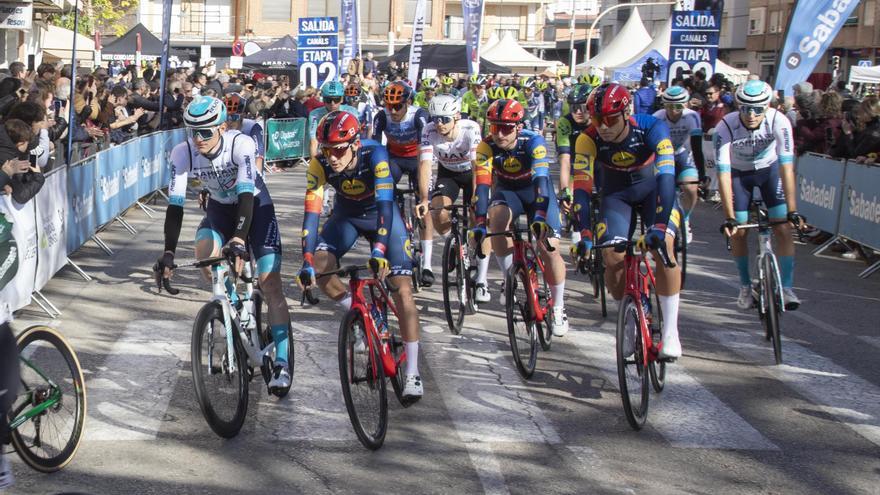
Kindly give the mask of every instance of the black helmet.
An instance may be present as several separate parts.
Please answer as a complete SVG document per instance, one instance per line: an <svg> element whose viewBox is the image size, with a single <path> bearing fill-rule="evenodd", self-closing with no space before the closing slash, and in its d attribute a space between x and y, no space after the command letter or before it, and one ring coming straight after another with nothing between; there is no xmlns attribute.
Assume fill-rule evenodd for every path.
<svg viewBox="0 0 880 495"><path fill-rule="evenodd" d="M578 84L573 86L567 97L568 105L581 104L586 103L589 96L593 88L588 84Z"/></svg>

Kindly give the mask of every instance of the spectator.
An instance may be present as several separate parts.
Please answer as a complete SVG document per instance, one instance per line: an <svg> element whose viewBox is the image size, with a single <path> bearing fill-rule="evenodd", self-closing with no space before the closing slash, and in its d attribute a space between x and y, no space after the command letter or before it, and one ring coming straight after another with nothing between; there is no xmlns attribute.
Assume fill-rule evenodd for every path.
<svg viewBox="0 0 880 495"><path fill-rule="evenodd" d="M30 161L21 160L29 164L28 168L23 170L23 164L19 164L18 172L10 177L11 194L13 199L20 204L25 204L35 196L43 186L45 178L32 158ZM3 126L8 141L6 145L12 144L19 155L19 160L22 154L26 156L29 146L35 137L32 126L21 120L12 118L6 120Z"/></svg>
<svg viewBox="0 0 880 495"><path fill-rule="evenodd" d="M16 60L9 65L9 69L11 77L24 81L26 75L25 72L25 64Z"/></svg>
<svg viewBox="0 0 880 495"><path fill-rule="evenodd" d="M128 92L123 86L116 86L111 91L108 102L112 107L112 112L109 118L108 124L110 131L110 142L116 144L120 144L132 138L135 134L138 128L138 121L145 112L144 107L136 107L131 115L127 110L128 101Z"/></svg>
<svg viewBox="0 0 880 495"><path fill-rule="evenodd" d="M310 110L306 107L305 103L309 97L308 90L300 89L295 93L295 97L291 104L292 112L292 116L295 118L308 118L308 114Z"/></svg>
<svg viewBox="0 0 880 495"><path fill-rule="evenodd" d="M652 114L657 94L647 77L640 80L640 86L634 95L633 106L635 114Z"/></svg>
<svg viewBox="0 0 880 495"><path fill-rule="evenodd" d="M832 152L834 156L862 161L875 161L880 149L880 100L875 96L868 96L850 113L851 117L843 120L841 125L842 133Z"/></svg>
<svg viewBox="0 0 880 495"><path fill-rule="evenodd" d="M347 68L347 74L350 76L355 76L359 78L363 76L363 64L359 54L355 54L353 58L349 62Z"/></svg>
<svg viewBox="0 0 880 495"><path fill-rule="evenodd" d="M376 72L377 68L377 64L373 59L374 55L373 52L366 52L366 57L363 63L363 72L364 76L368 76L372 75Z"/></svg>
<svg viewBox="0 0 880 495"><path fill-rule="evenodd" d="M825 120L811 93L802 93L794 98L798 116L794 126L795 148L796 152L800 155L806 152L826 153L827 149L825 137Z"/></svg>
<svg viewBox="0 0 880 495"><path fill-rule="evenodd" d="M846 81L840 80L836 84L834 90L839 94L845 99L850 99L854 97L851 92L847 87Z"/></svg>
<svg viewBox="0 0 880 495"><path fill-rule="evenodd" d="M57 70L54 64L48 63L42 63L37 69L37 81L43 80L53 84L57 76Z"/></svg>
<svg viewBox="0 0 880 495"><path fill-rule="evenodd" d="M306 89L306 92L308 97L304 104L309 112L310 113L315 109L324 106L324 103L317 96L317 90L311 87Z"/></svg>

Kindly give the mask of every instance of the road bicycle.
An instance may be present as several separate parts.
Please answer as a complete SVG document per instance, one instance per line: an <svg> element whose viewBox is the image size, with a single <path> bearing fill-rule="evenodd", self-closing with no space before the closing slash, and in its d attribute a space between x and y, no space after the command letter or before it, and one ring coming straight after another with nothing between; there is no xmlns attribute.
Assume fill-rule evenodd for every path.
<svg viewBox="0 0 880 495"><path fill-rule="evenodd" d="M467 212L471 206L455 204L431 209L431 211L440 210L445 210L450 212L451 227L444 245L442 261L442 284L445 315L450 331L454 334L460 334L465 316L475 314L478 308L475 301L476 291L476 249L468 243L468 235L469 225Z"/></svg>
<svg viewBox="0 0 880 495"><path fill-rule="evenodd" d="M37 325L27 328L16 337L20 366L20 388L9 412L10 442L20 458L33 469L46 473L58 471L68 464L76 454L82 438L86 413L86 391L81 366L74 350L58 331L47 326Z"/></svg>
<svg viewBox="0 0 880 495"><path fill-rule="evenodd" d="M424 223L416 214L416 210L418 190L411 187L404 187L399 185L395 185L395 199L397 203L407 231L407 239L406 244L411 255L413 269L412 274L413 291L419 293L423 285L422 274L422 264L423 252L422 252L420 231L424 228Z"/></svg>
<svg viewBox="0 0 880 495"><path fill-rule="evenodd" d="M271 379L276 357L276 351L268 315L268 307L253 275L253 261L246 262L240 279L244 284L244 292L239 292L237 287L239 278L235 273L233 260L225 256L219 256L173 266L176 268L210 268L212 276L212 297L199 311L194 322L191 345L191 366L196 395L201 410L211 429L219 436L229 438L236 436L244 424L248 408L249 384L259 370L267 386ZM292 377L294 366L294 343L291 328L288 324L288 350L287 361ZM286 396L291 387L269 389L270 393L280 398ZM172 295L178 294L179 290L171 286L170 280L162 278L163 287Z"/></svg>
<svg viewBox="0 0 880 495"><path fill-rule="evenodd" d="M346 408L355 433L364 447L374 451L382 446L387 431L388 413L386 378L390 381L396 397L403 407L408 407L418 400L402 396L405 379L403 371L406 361L405 347L398 325L388 318L390 312L398 320L398 311L388 294L396 290L387 281L383 282L373 277L361 279L360 272L370 269L361 265L349 265L338 270L319 274L318 278L335 275L349 279L349 292L352 298L352 305L339 326L338 347L339 372ZM313 305L320 301L311 292L311 286L305 286L305 297Z"/></svg>
<svg viewBox="0 0 880 495"><path fill-rule="evenodd" d="M679 234L675 237L674 244L675 257L680 267L681 273L681 289L684 289L687 271L688 235L687 229L689 228L685 221L686 214L690 212L685 212L683 207L681 207L681 197L682 193L680 188L678 192L679 198L679 207L677 209L681 215ZM691 181L681 181L676 183L678 187L685 185L702 185L701 181L693 180Z"/></svg>
<svg viewBox="0 0 880 495"><path fill-rule="evenodd" d="M606 287L605 289L605 269L602 252L601 250L590 250L587 256L578 258L576 268L578 273L586 275L590 281L593 292L594 299L598 300L601 308L601 313L603 317L607 317ZM591 197L590 205L591 209L591 218L593 222L592 232L596 233L596 225L600 216L600 197L598 193L594 193Z"/></svg>
<svg viewBox="0 0 880 495"><path fill-rule="evenodd" d="M632 428L640 431L647 418L649 399L649 379L655 391L659 393L665 387L666 360L660 359L662 318L662 311L655 288L655 278L645 251L638 241L629 240L607 243L596 247L596 250L612 248L619 252L624 251L625 291L619 306L616 334L616 352L619 386L625 415ZM664 265L670 268L677 266L669 257L664 245L657 250Z"/></svg>
<svg viewBox="0 0 880 495"><path fill-rule="evenodd" d="M487 234L486 237L505 236L513 239L513 261L505 276L504 289L508 334L514 361L520 374L525 378L530 378L534 374L538 352L538 343L544 351L551 349L552 333L552 316L553 300L547 283L544 277L545 271L543 263L533 247L533 237L530 229L515 226L511 229L501 232ZM479 257L483 256L479 239L475 239ZM555 250L545 238L545 248L549 251Z"/></svg>

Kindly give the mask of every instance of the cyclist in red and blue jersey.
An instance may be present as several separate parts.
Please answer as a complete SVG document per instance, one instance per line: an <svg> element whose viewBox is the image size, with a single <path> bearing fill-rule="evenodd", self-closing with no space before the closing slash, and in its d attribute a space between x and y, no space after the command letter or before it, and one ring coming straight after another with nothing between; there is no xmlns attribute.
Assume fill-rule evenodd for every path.
<svg viewBox="0 0 880 495"><path fill-rule="evenodd" d="M593 192L594 171L597 161L602 167L599 188L602 194L599 222L596 227L599 245L628 240L636 227L631 222L633 210L638 213L647 229L643 242L654 251L655 260L659 259L656 251L663 248L667 254L673 252L673 240L677 234L681 216L676 203L674 150L667 125L653 116L643 114L631 115L631 95L625 87L613 83L600 85L591 93L587 103L592 125L576 139L573 171L575 227L581 230L581 239L574 247L577 256L585 256L592 247L593 234L590 230L590 197ZM680 287L680 271L679 267L669 268L658 262L656 273L657 290L663 316L661 358L678 358L681 354L677 325ZM621 301L625 290L624 254L610 251L604 254L606 269L606 284L615 300Z"/></svg>
<svg viewBox="0 0 880 495"><path fill-rule="evenodd" d="M476 199L475 227L471 230L476 242L481 242L487 232L487 214L490 232L505 232L523 214L527 215L528 221L537 241L538 250L546 268L545 277L554 302L552 313L552 330L554 335L561 336L568 332L568 321L564 306L565 266L558 249L561 227L557 199L552 185L546 143L540 134L521 128L525 110L517 100L499 98L488 107L489 136L477 146L475 163ZM506 273L513 263L512 240L507 237L494 236L491 243L502 273ZM546 249L545 239L554 250ZM490 189L494 191L490 200Z"/></svg>
<svg viewBox="0 0 880 495"><path fill-rule="evenodd" d="M422 397L423 389L418 370L419 321L411 286L412 262L403 220L394 200L394 182L385 148L376 141L359 139L360 126L356 116L344 111L330 112L318 123L316 136L320 146L320 153L311 160L307 174L307 187L302 234L303 265L299 279L314 283L316 274L336 269L343 256L352 248L359 237L364 236L372 245L369 267L378 278L383 279L389 275L395 288L392 297L399 311L399 322L406 348L406 380L403 395L414 398ZM338 276L318 278L317 284L326 295L336 301L347 311L351 305L351 295ZM336 190L336 204L330 217L317 232L324 188L328 185ZM362 334L357 345L360 352L366 352Z"/></svg>
<svg viewBox="0 0 880 495"><path fill-rule="evenodd" d="M374 120L373 133L374 139L379 140L383 134L386 139L390 165L395 183L399 182L403 174L407 175L410 187L418 189L418 181L419 147L422 133L430 119L427 109L411 105L412 91L405 83L397 81L385 87L384 96L385 107L377 113ZM421 230L422 266L415 268L421 270L422 285L426 287L432 285L434 277L431 267L432 246L428 233L433 231L430 215L424 218L427 227ZM422 198L416 198L416 203L420 202Z"/></svg>

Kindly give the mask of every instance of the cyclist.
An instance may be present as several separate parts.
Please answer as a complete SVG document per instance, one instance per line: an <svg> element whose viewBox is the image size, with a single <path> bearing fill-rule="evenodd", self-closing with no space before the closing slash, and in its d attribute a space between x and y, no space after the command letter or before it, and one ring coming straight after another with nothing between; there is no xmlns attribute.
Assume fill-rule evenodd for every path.
<svg viewBox="0 0 880 495"><path fill-rule="evenodd" d="M439 94L432 99L430 107L431 122L424 128L420 149L419 186L421 201L417 208L419 218L425 217L429 208L428 193L432 167L435 160L439 163L437 174L431 195L430 207L435 209L432 213L432 223L441 235L448 233L451 227L450 213L439 208L453 204L461 192L464 204L469 205L473 196L473 165L476 155L476 150L482 139L478 124L472 121L461 119L461 100L451 95ZM487 287L487 276L489 257L478 259L476 301L482 303L489 302L490 296ZM432 243L433 232L428 232L428 243Z"/></svg>
<svg viewBox="0 0 880 495"><path fill-rule="evenodd" d="M310 145L310 156L314 157L318 151L318 143L316 139L316 134L317 124L323 116L332 111L343 110L358 116L357 109L349 105L343 103L345 93L345 89L341 82L337 80L332 80L325 82L321 89L321 96L325 106L314 109L310 112L308 122Z"/></svg>
<svg viewBox="0 0 880 495"><path fill-rule="evenodd" d="M267 301L272 335L276 345L276 360L269 389L290 387L290 370L286 360L288 345L288 329L291 320L282 290L280 272L282 248L274 207L265 183L254 167L256 148L253 140L238 131L227 130L227 109L222 101L213 97L196 97L184 111L184 122L190 136L186 141L175 146L171 154L171 180L169 186L169 201L165 221L165 251L158 261L158 276L170 278L182 223L188 178L198 178L210 192L206 213L196 232L195 256L199 259L225 254L236 258L238 267L252 252L256 259L256 270L261 290ZM206 278L210 279L209 271L205 269Z"/></svg>
<svg viewBox="0 0 880 495"><path fill-rule="evenodd" d="M572 146L576 141L579 134L589 126L589 114L587 108L587 100L592 89L590 85L580 84L573 87L567 98L571 112L558 119L556 126L556 150L560 173L559 185L560 193L560 207L563 213L569 215L572 200L571 177L571 166ZM578 231L572 231L572 242L577 243L580 239Z"/></svg>
<svg viewBox="0 0 880 495"><path fill-rule="evenodd" d="M244 112L246 105L246 100L237 93L232 93L225 96L224 102L227 108L227 126L229 130L236 130L250 137L254 140L256 147L255 166L258 173L262 174L265 155L263 133L263 129L260 123L252 119L244 118Z"/></svg>
<svg viewBox="0 0 880 495"><path fill-rule="evenodd" d="M536 83L534 79L528 77L522 81L523 98L525 101L526 114L524 122L526 130L527 128L543 136L544 126L544 117L545 111L543 95L535 91Z"/></svg>
<svg viewBox="0 0 880 495"><path fill-rule="evenodd" d="M459 96L459 90L455 86L456 80L449 73L440 79L440 83L439 94L449 94L455 96Z"/></svg>
<svg viewBox="0 0 880 495"><path fill-rule="evenodd" d="M521 128L525 110L518 101L504 98L494 101L487 111L487 119L490 123L490 137L482 141L477 149L475 166L476 198L475 226L472 231L476 242L481 242L487 231L486 222L488 213L491 232L505 232L523 214L527 215L529 226L535 235L539 253L546 266L545 278L554 301L553 314L553 334L559 337L567 333L569 325L564 306L565 266L558 248L561 228L556 196L551 182L546 144L542 135ZM513 261L511 239L496 235L491 243L502 273L506 273ZM547 250L544 240L548 241L553 250ZM490 189L493 190L490 202Z"/></svg>
<svg viewBox="0 0 880 495"><path fill-rule="evenodd" d="M702 127L699 113L686 107L690 100L689 92L685 88L678 86L670 86L662 93L661 98L664 108L654 112L654 116L668 125L675 154L676 181L681 182L694 182L679 186L683 194L681 202L681 206L684 212L684 228L687 238L687 243L691 243L692 237L689 221L690 215L698 199L698 184L699 176L697 164L702 168L703 157L702 148Z"/></svg>
<svg viewBox="0 0 880 495"><path fill-rule="evenodd" d="M375 109L364 92L361 85L356 82L351 82L345 89L344 103L356 109L361 128L360 136L365 139L369 139L372 135L373 117L375 113Z"/></svg>
<svg viewBox="0 0 880 495"><path fill-rule="evenodd" d="M374 120L374 137L385 135L390 164L395 183L400 181L403 174L407 175L410 186L414 189L418 187L418 156L422 133L430 118L427 110L408 103L411 97L411 89L404 82L394 82L386 88L384 94L385 108L378 112ZM427 233L433 228L429 225L431 218L425 217L425 228L421 230L422 266L415 268L421 270L422 285L428 287L433 284L434 276L431 267L432 246Z"/></svg>
<svg viewBox="0 0 880 495"><path fill-rule="evenodd" d="M486 89L486 76L475 74L469 78L470 89L462 95L462 115L469 119L478 123L480 129L483 129L485 117L485 111L488 107L488 97Z"/></svg>
<svg viewBox="0 0 880 495"><path fill-rule="evenodd" d="M437 81L432 78L427 78L422 80L421 89L415 96L414 103L417 106L427 110L429 106L430 101L436 93L438 85Z"/></svg>
<svg viewBox="0 0 880 495"><path fill-rule="evenodd" d="M751 282L748 257L747 231L737 232L736 224L748 221L748 211L754 188L759 189L771 222L787 219L790 223L777 224L773 228L777 243L777 257L780 270L784 307L788 310L796 310L801 303L793 290L794 250L791 225L803 227L805 218L797 212L795 183L793 134L789 119L769 106L774 96L771 87L763 81L749 81L737 88L735 95L738 110L724 116L715 129L715 150L719 187L726 220L722 227L725 233L731 237L731 250L740 276L741 288L737 301L740 309L749 309L752 304Z"/></svg>
<svg viewBox="0 0 880 495"><path fill-rule="evenodd" d="M590 197L593 191L593 180L596 163L602 166L599 188L603 193L597 232L599 245L628 240L635 227L631 222L632 211L637 211L647 229L643 242L654 251L654 260L659 260L657 249L671 254L680 214L676 208L674 150L667 125L649 114L630 115L632 96L624 86L612 83L601 85L592 91L587 103L592 125L576 139L573 169L575 227L581 230L582 238L575 247L578 256L585 256L592 247L593 234L590 230ZM680 267L669 268L658 261L656 272L656 286L663 316L661 358L680 358L681 350L677 329L680 285ZM613 298L620 302L625 290L624 254L610 251L603 256L606 267L606 284Z"/></svg>
<svg viewBox="0 0 880 495"><path fill-rule="evenodd" d="M367 238L372 245L369 267L378 278L383 279L389 274L396 289L391 296L399 311L399 322L406 348L406 380L403 395L415 398L424 395L418 369L419 322L410 282L412 266L403 220L394 200L394 182L385 148L376 141L359 139L357 119L348 113L339 111L326 115L318 125L317 135L322 152L311 160L307 174L307 187L302 234L303 263L299 280L307 285L315 282L315 274L335 269L360 236ZM326 295L348 310L351 305L351 295L337 276L319 278L316 283ZM318 234L318 224L324 188L330 185L336 190L336 206ZM362 351L366 348L361 341L357 347Z"/></svg>

